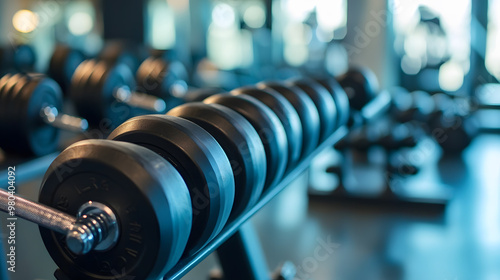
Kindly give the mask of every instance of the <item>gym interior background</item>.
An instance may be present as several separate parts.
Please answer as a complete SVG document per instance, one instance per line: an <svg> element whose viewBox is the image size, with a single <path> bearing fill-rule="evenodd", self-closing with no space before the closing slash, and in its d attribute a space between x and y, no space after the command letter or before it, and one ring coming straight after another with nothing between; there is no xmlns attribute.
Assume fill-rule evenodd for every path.
<svg viewBox="0 0 500 280"><path fill-rule="evenodd" d="M230 271L222 262L238 267L241 261L258 271L238 279L285 279L500 279L500 96L500 0L446 0L441 1L363 0L350 1L344 0L72 0L0 0L0 68L2 76L18 73L43 73L60 83L65 113L86 117L92 126L93 114L80 108L94 103L75 104L73 91L100 91L74 83L83 59L103 60L113 55L112 65L126 65L131 74L119 89L140 90L140 71L154 66L144 64L153 57L165 60L168 78L171 70L176 81L168 80L168 96L155 95L166 111L189 100L190 94L206 88L203 94L226 92L263 81L280 80L298 86L297 77L337 77L350 101L349 120L333 134L347 128L347 134L323 147L299 174L275 197L257 210L239 231L257 235L246 239L248 259L235 254L233 262L217 258L217 252L231 256L231 249L212 249L202 261L187 267L181 279L221 279L221 272L229 275ZM0 213L3 250L0 257L1 279L53 279L58 266L52 259L35 224L19 219L16 225L16 273L9 272L8 214ZM43 175L54 158L68 145L85 138L106 138L109 132L87 134L63 132L53 151L45 154L18 155L5 149L0 159L2 189L8 187L7 167L15 165L19 171L16 176L16 194L37 201ZM0 79L1 143L14 136L7 129L15 124L17 116L9 109ZM78 54L73 61L66 57L57 67L50 61L64 49ZM361 89L348 84L360 68L367 77ZM115 271L116 279L138 279ZM337 115L347 111L335 99ZM358 107L355 100L363 93L367 99ZM172 275L184 266L176 265L167 275ZM370 116L369 104L378 111ZM175 61L182 69L172 69Z"/></svg>

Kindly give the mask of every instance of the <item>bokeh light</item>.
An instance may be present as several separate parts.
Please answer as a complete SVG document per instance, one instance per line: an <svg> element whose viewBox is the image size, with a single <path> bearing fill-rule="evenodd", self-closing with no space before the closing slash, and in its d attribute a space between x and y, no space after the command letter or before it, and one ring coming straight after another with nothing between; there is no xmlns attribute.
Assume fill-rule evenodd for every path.
<svg viewBox="0 0 500 280"><path fill-rule="evenodd" d="M37 14L29 10L18 10L14 15L12 21L14 28L18 31L22 33L29 33L33 31L38 27L39 21Z"/></svg>
<svg viewBox="0 0 500 280"><path fill-rule="evenodd" d="M252 28L260 28L265 25L266 17L265 11L263 7L259 5L252 5L247 8L244 13L243 18L245 24Z"/></svg>
<svg viewBox="0 0 500 280"><path fill-rule="evenodd" d="M464 78L465 73L464 73L462 65L460 63L453 61L449 61L440 66L439 72L439 84L442 89L446 91L454 91L458 90L462 86Z"/></svg>
<svg viewBox="0 0 500 280"><path fill-rule="evenodd" d="M212 12L212 19L213 23L220 27L225 28L232 27L235 23L236 18L234 9L230 6L230 5L222 3L218 3L214 8Z"/></svg>
<svg viewBox="0 0 500 280"><path fill-rule="evenodd" d="M83 12L77 12L72 15L69 19L68 24L68 28L70 32L74 35L79 36L84 35L90 32L92 29L94 25L94 21L92 17L92 16L87 13Z"/></svg>

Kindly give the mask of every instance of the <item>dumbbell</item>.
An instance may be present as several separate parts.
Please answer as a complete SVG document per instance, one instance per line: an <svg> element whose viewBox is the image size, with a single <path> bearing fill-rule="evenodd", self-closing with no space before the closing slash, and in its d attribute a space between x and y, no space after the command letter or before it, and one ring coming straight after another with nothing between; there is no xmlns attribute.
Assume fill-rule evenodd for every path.
<svg viewBox="0 0 500 280"><path fill-rule="evenodd" d="M174 166L152 151L143 147L128 143L106 140L84 140L69 147L60 154L49 167L43 179L38 203L26 200L0 189L0 209L39 224L43 241L51 257L61 270L71 279L123 279L122 277L132 276L138 279L160 279L177 263L184 251L192 225L192 206L188 189L182 177ZM15 200L15 209L9 209L9 201Z"/></svg>
<svg viewBox="0 0 500 280"><path fill-rule="evenodd" d="M171 108L189 102L201 101L210 96L224 91L223 89L215 87L210 88L190 88L187 83L189 76L188 71L183 63L175 59L173 54L158 53L153 55L145 60L140 66L136 74L137 87L138 91L163 99L167 104L167 108Z"/></svg>
<svg viewBox="0 0 500 280"><path fill-rule="evenodd" d="M339 83L346 93L349 99L350 107L355 110L359 111L363 109L365 105L374 99L378 95L379 91L379 86L377 78L373 72L369 69L365 67L354 67L349 69L346 73L342 75L337 79Z"/></svg>
<svg viewBox="0 0 500 280"><path fill-rule="evenodd" d="M403 149L416 147L421 140L425 132L419 127L413 123L408 122L406 123L393 125L381 134L376 141L376 145L383 147L388 154L387 159L386 170L391 173L396 173L400 175L414 175L419 172L420 166L409 160L404 153L397 153Z"/></svg>
<svg viewBox="0 0 500 280"><path fill-rule="evenodd" d="M139 67L136 74L136 79L139 90L150 95L160 98L168 102L168 108L172 108L183 103L184 103L188 90L188 86L186 82L189 78L187 68L180 62L172 59L168 60L161 56L151 56L144 61Z"/></svg>
<svg viewBox="0 0 500 280"><path fill-rule="evenodd" d="M60 85L63 90L63 94L67 95L71 82L72 77L75 72L77 68L85 59L85 55L80 51L65 45L58 44L55 48L50 60L49 64L48 75L53 79Z"/></svg>
<svg viewBox="0 0 500 280"><path fill-rule="evenodd" d="M478 132L478 128L474 118L470 118L457 110L458 107L468 107L463 102L459 104L449 96L443 93L439 93L432 95L424 91L414 91L410 93L404 89L400 88L395 88L392 92L394 106L392 113L396 120L402 123L412 121L418 121L421 125L436 141L441 147L445 153L456 153L460 152L470 144L473 138ZM471 110L465 109L466 114Z"/></svg>
<svg viewBox="0 0 500 280"><path fill-rule="evenodd" d="M6 152L27 155L41 156L55 151L59 142L60 129L70 130L77 132L83 132L88 128L88 124L86 120L61 113L63 104L61 90L57 83L51 79L39 74L7 74L0 79L0 129L4 136L0 137L0 145Z"/></svg>
<svg viewBox="0 0 500 280"><path fill-rule="evenodd" d="M468 100L457 97L453 99L449 96L443 93L439 93L432 96L433 103L435 104L435 109L430 120L430 134L437 142L441 147L444 153L449 154L456 154L462 152L472 141L479 132L479 126L476 119L471 115L472 111L468 103Z"/></svg>
<svg viewBox="0 0 500 280"><path fill-rule="evenodd" d="M31 46L22 44L20 45L0 48L0 74L5 71L28 72L33 71L35 64L37 60L37 56L35 52Z"/></svg>
<svg viewBox="0 0 500 280"><path fill-rule="evenodd" d="M113 65L104 61L100 61L92 59L83 62L79 65L72 77L71 84L70 97L78 114L86 118L91 126L105 126L113 128L116 127L124 121L135 115L143 114L148 112L161 113L166 110L166 104L164 100L147 94L132 91L135 87L135 81L131 70L123 64L117 64Z"/></svg>

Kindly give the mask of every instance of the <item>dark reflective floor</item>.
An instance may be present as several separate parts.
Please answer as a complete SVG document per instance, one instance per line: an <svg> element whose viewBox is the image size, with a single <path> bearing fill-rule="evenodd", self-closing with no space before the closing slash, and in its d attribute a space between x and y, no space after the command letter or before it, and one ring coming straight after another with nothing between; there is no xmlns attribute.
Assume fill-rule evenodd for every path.
<svg viewBox="0 0 500 280"><path fill-rule="evenodd" d="M283 260L290 260L298 266L299 272L296 279L429 279L450 280L473 279L500 279L500 135L482 135L464 152L462 161L443 159L435 174L443 183L453 185L456 191L453 199L443 213L418 209L378 207L352 203L348 204L340 203L309 202L306 196L306 175L301 178L251 220L257 229L270 268L275 269ZM52 273L55 267L43 246L36 226L19 221L17 231L17 272L9 279L53 279ZM184 279L205 279L211 269L218 265L214 256L210 256ZM20 193L32 198L36 197L38 181L18 187ZM3 225L6 220L2 213L0 221Z"/></svg>

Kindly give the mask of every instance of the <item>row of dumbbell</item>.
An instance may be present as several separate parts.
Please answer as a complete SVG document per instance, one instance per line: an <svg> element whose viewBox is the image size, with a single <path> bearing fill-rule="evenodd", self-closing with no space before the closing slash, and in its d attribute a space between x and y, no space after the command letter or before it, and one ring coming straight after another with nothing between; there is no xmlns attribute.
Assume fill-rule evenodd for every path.
<svg viewBox="0 0 500 280"><path fill-rule="evenodd" d="M187 92L187 86L188 74L185 66L166 52L152 51L149 57L123 43L109 43L95 59L89 59L80 51L64 45L56 45L49 64L48 75L52 78L61 86L63 95L75 100L78 113L89 120L91 126L96 126L105 118L113 119L118 114L124 115L124 110L115 110L121 112L108 115L104 109L91 111L88 107L89 103L103 104L102 108L107 108L114 102L126 102L132 100L129 105L141 107L142 104L148 112L155 112L161 109L161 105L150 103L156 98L158 103L167 102L170 108L178 104ZM85 102L83 102L80 90L82 86L94 87L97 92L94 96L85 96ZM33 72L33 67L12 66L12 73L21 72ZM117 89L109 90L104 88L106 82L118 84ZM15 54L31 47L22 45L16 48ZM133 97L136 87L143 93L139 98ZM94 73L96 69L106 77L104 81ZM93 75L90 81L81 80ZM92 83L102 82L104 84L96 85ZM137 74L137 85L134 78ZM24 57L20 54L14 57ZM122 122L127 118L121 117ZM78 68L84 69L77 72ZM119 87L120 92L116 92ZM138 100L143 102L133 102Z"/></svg>
<svg viewBox="0 0 500 280"><path fill-rule="evenodd" d="M112 64L107 60L82 60L83 56L77 55L78 51L59 46L51 60L51 73L64 85L62 75L71 80L70 92L71 98L81 118L76 118L61 114L63 110L63 92L52 79L36 74L6 74L0 81L0 103L5 106L11 108L12 112L7 113L0 120L0 127L12 135L11 139L1 139L0 146L8 152L39 156L55 151L57 147L60 128L67 128L79 131L87 129L89 125L108 132L130 117L151 112L164 112L167 107L171 107L189 99L205 95L211 91L197 91L188 96L185 95L187 74L181 64L176 62L170 63L160 57L151 57L142 63L138 72L138 77L147 93L139 94L131 91L135 86L134 76L129 68L123 64ZM136 106L148 110L135 110Z"/></svg>
<svg viewBox="0 0 500 280"><path fill-rule="evenodd" d="M430 94L424 91L419 91L409 92L405 89L401 88L392 89L393 107L391 114L398 123L412 123L435 139L445 153L459 153L465 149L479 132L479 127L473 115L474 109L470 98L457 96L453 97L447 94L443 93Z"/></svg>
<svg viewBox="0 0 500 280"><path fill-rule="evenodd" d="M400 87L396 87L389 90L391 98L391 107L386 116L390 121L382 125L368 126L353 133L347 138L336 144L336 148L341 149L351 148L364 151L374 146L379 146L388 151L394 151L404 148L415 147L425 135L432 137L441 147L443 151L448 154L459 153L466 148L477 134L479 129L473 114L474 109L469 98L461 97L453 97L444 93L431 94L421 90L410 92Z"/></svg>
<svg viewBox="0 0 500 280"><path fill-rule="evenodd" d="M147 94L133 93L130 89L134 87L134 78L130 69L123 64L112 64L106 61L86 60L80 63L73 53L78 52L69 48L62 47L54 53L51 67L54 77L71 77L70 95L80 119L62 114L63 110L62 91L52 80L41 75L25 74L7 74L0 81L0 103L8 109L0 119L0 128L12 136L0 139L0 147L10 153L40 156L57 150L60 128L69 128L77 131L86 129L89 125L108 132L131 117L144 114L151 111L162 112L166 107L163 102L164 98L171 101L168 107L172 107L184 101L198 100L217 92L212 90L198 91L182 98L184 79L182 64L168 62L160 57L153 57L144 61L139 68L137 76ZM355 78L357 71L347 74L353 80L366 78L366 87L374 95L376 84L373 73L365 70L363 75ZM321 110L334 110L331 102L321 103ZM134 110L134 107L147 107L151 110ZM70 75L62 75L62 73L71 74L70 68L76 71ZM358 108L358 104L354 102L353 107Z"/></svg>
<svg viewBox="0 0 500 280"><path fill-rule="evenodd" d="M187 103L171 110L165 115L146 115L132 118L115 129L106 140L85 140L72 145L61 153L50 166L43 180L39 201L60 211L72 215L79 213L73 229L63 235L41 227L42 238L50 254L58 266L72 279L101 279L131 275L141 279L159 279L182 257L194 254L220 233L227 222L239 216L255 204L263 194L277 184L285 174L336 130L347 123L349 116L349 99L344 89L351 92L350 101L355 102L369 90L362 71L352 71L340 79L340 86L334 78L318 79L298 79L285 82L265 82L252 87L239 88L227 94L216 94L200 102Z"/></svg>

